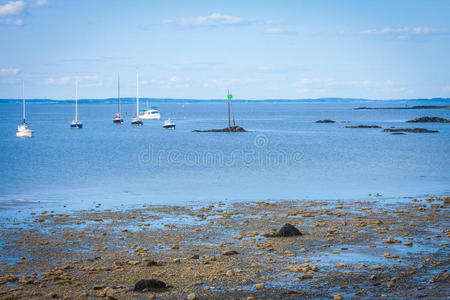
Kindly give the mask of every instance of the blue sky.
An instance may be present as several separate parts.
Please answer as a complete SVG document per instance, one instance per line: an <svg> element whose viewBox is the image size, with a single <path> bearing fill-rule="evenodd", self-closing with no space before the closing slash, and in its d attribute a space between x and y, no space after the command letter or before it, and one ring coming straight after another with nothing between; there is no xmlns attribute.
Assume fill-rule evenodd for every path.
<svg viewBox="0 0 450 300"><path fill-rule="evenodd" d="M358 0L228 1L70 0L0 0L0 98L21 98L21 79L25 80L27 98L73 99L76 79L80 82L79 94L81 98L103 98L116 96L117 74L121 76L122 96L134 97L136 93L135 72L139 68L141 83L140 94L144 97L214 99L225 98L228 87L237 99L294 99L328 97L343 97L381 99L450 97L450 0Z"/></svg>

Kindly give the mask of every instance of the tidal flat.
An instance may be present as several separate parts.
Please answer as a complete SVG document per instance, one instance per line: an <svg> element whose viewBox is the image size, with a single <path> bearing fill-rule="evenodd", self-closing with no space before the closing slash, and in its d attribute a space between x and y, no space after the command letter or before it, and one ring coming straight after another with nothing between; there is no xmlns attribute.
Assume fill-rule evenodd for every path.
<svg viewBox="0 0 450 300"><path fill-rule="evenodd" d="M405 198L397 202L387 201L381 197L369 196L365 200L319 201L308 200L239 202L231 203L219 202L204 206L167 206L143 205L130 209L102 209L100 204L94 209L62 212L17 210L15 215L28 214L25 218L7 217L1 225L0 266L0 299L40 299L47 298L70 299L289 299L316 298L326 299L395 298L444 298L450 295L449 215L450 197ZM287 223L294 225L303 234L293 237L271 237L271 234ZM158 279L167 286L136 290L134 285L142 279Z"/></svg>

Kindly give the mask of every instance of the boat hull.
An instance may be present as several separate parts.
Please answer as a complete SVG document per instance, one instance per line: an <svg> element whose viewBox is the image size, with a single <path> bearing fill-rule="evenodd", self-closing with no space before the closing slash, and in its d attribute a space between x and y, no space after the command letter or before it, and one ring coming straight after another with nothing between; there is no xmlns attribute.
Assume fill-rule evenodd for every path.
<svg viewBox="0 0 450 300"><path fill-rule="evenodd" d="M18 137L25 138L29 138L33 137L33 131L31 130L27 130L29 131L20 131L16 132L16 136Z"/></svg>
<svg viewBox="0 0 450 300"><path fill-rule="evenodd" d="M119 124L123 123L123 119L114 119L113 122L115 124Z"/></svg>
<svg viewBox="0 0 450 300"><path fill-rule="evenodd" d="M137 126L142 126L143 124L144 123L140 120L133 119L135 120L132 120L131 124Z"/></svg>
<svg viewBox="0 0 450 300"><path fill-rule="evenodd" d="M79 129L83 128L83 124L70 124L70 127L75 129Z"/></svg>
<svg viewBox="0 0 450 300"><path fill-rule="evenodd" d="M163 128L165 129L174 130L176 125L164 125Z"/></svg>
<svg viewBox="0 0 450 300"><path fill-rule="evenodd" d="M155 120L159 120L160 118L160 114L158 113L154 114L142 115L139 116L140 119L153 120L151 119Z"/></svg>

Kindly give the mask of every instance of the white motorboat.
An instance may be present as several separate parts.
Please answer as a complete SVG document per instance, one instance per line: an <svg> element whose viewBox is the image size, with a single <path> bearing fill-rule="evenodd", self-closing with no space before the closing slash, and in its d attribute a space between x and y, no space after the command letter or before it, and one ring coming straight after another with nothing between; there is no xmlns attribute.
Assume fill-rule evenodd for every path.
<svg viewBox="0 0 450 300"><path fill-rule="evenodd" d="M160 118L160 114L159 110L155 107L150 107L152 108L148 109L141 110L141 115L140 113L139 118L144 119L154 119L159 120Z"/></svg>
<svg viewBox="0 0 450 300"><path fill-rule="evenodd" d="M175 129L175 125L176 126L174 122L169 118L167 118L169 119L165 121L163 127L165 129Z"/></svg>

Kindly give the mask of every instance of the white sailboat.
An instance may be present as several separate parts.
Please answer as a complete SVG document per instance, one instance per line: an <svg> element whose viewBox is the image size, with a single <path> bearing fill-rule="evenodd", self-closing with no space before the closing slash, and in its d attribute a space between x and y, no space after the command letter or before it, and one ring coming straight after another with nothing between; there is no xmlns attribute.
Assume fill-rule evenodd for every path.
<svg viewBox="0 0 450 300"><path fill-rule="evenodd" d="M23 122L20 126L19 124L16 134L17 137L27 138L31 138L33 135L33 133L34 131L30 129L29 125L26 122L26 110L25 103L24 84L24 80L22 83L22 89L23 95L22 104Z"/></svg>
<svg viewBox="0 0 450 300"><path fill-rule="evenodd" d="M139 79L138 72L136 73L137 87L137 93L136 100L137 98L136 107L136 117L132 119L131 125L142 126L143 124L144 123L140 120L139 115Z"/></svg>
<svg viewBox="0 0 450 300"><path fill-rule="evenodd" d="M120 78L118 75L118 113L117 113L113 115L113 123L116 124L121 124L123 121L121 113L120 96Z"/></svg>
<svg viewBox="0 0 450 300"><path fill-rule="evenodd" d="M81 129L83 126L82 122L78 120L78 81L76 81L76 91L75 108L75 118L70 125L71 128Z"/></svg>

